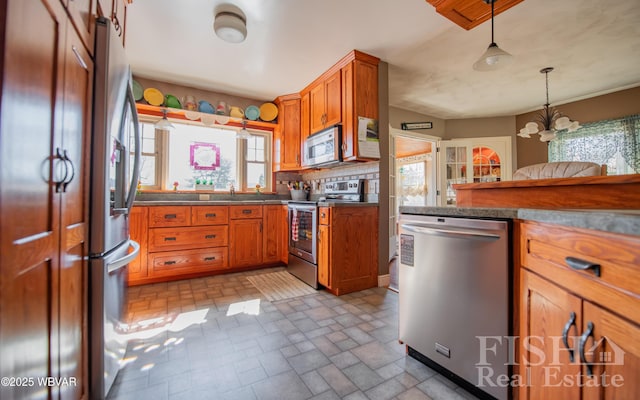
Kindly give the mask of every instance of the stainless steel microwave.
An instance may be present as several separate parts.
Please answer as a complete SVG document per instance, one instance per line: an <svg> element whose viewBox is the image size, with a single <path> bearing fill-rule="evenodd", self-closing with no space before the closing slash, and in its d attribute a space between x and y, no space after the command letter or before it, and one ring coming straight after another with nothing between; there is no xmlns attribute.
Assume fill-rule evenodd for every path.
<svg viewBox="0 0 640 400"><path fill-rule="evenodd" d="M318 132L306 138L303 148L304 149L302 163L303 167L327 167L338 163L342 161L342 153L341 149L342 137L341 126L337 125Z"/></svg>

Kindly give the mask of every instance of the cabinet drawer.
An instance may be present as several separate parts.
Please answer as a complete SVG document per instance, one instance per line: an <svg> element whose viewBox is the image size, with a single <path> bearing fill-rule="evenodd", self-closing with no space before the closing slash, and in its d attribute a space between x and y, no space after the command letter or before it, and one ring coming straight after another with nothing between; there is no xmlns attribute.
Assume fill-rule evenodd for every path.
<svg viewBox="0 0 640 400"><path fill-rule="evenodd" d="M540 274L572 292L597 302L626 315L630 312L634 313L636 319L640 318L640 311L637 306L640 296L640 237L536 223L526 223L522 225L521 262L524 267ZM592 268L581 270L572 268L567 262L566 257L572 257L586 264L599 265L599 272ZM624 309L634 304L633 310Z"/></svg>
<svg viewBox="0 0 640 400"><path fill-rule="evenodd" d="M149 207L149 227L158 227L181 226L189 226L191 222L191 207L187 206L159 206L157 207Z"/></svg>
<svg viewBox="0 0 640 400"><path fill-rule="evenodd" d="M230 206L229 209L230 215L230 219L235 219L258 218L262 218L262 205L249 205L247 206Z"/></svg>
<svg viewBox="0 0 640 400"><path fill-rule="evenodd" d="M194 206L191 210L192 226L203 225L212 225L227 224L229 219L229 212L227 206Z"/></svg>
<svg viewBox="0 0 640 400"><path fill-rule="evenodd" d="M218 247L204 250L187 250L179 252L159 252L150 255L148 268L152 277L174 276L192 273L220 270L228 268L228 247Z"/></svg>
<svg viewBox="0 0 640 400"><path fill-rule="evenodd" d="M179 228L155 228L149 230L149 252L157 251L204 248L209 247L228 246L228 226L224 226L191 227Z"/></svg>
<svg viewBox="0 0 640 400"><path fill-rule="evenodd" d="M328 207L320 207L319 210L319 224L324 225L330 225L330 208Z"/></svg>

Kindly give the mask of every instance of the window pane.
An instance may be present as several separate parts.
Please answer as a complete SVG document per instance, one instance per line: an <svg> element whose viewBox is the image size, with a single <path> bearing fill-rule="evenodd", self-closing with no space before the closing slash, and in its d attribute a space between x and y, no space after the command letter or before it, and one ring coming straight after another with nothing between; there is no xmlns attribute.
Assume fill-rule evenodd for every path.
<svg viewBox="0 0 640 400"><path fill-rule="evenodd" d="M265 174L266 176L265 168L265 164L263 163L247 162L247 189L251 190L258 184L264 188L265 186Z"/></svg>
<svg viewBox="0 0 640 400"><path fill-rule="evenodd" d="M261 136L253 136L247 140L247 161L258 161L262 162L265 161L265 145L264 147L265 141L265 137Z"/></svg>
<svg viewBox="0 0 640 400"><path fill-rule="evenodd" d="M196 180L208 183L212 181L216 190L224 190L237 180L236 176L237 156L237 141L232 131L222 129L199 126L174 124L175 128L169 135L169 169L166 187L172 187L174 182L178 182L180 190L187 189L194 189ZM197 149L208 145L219 152L219 160L209 160L206 165L192 164L191 159L192 149ZM210 166L216 164L215 168Z"/></svg>
<svg viewBox="0 0 640 400"><path fill-rule="evenodd" d="M156 163L156 158L152 156L142 156L141 162L140 175L140 181L143 186L154 186L156 183L155 174L156 168L155 161ZM131 159L131 166L133 162L133 156Z"/></svg>

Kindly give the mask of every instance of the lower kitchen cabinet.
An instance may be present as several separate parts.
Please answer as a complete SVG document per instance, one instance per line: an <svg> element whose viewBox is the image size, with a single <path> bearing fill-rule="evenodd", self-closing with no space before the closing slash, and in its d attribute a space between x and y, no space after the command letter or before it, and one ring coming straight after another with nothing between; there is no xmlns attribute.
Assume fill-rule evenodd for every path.
<svg viewBox="0 0 640 400"><path fill-rule="evenodd" d="M230 234L233 241L230 251L230 259L232 267L242 267L253 266L261 264L262 258L262 238L263 234L262 230L263 224L262 218L256 219L252 218L248 219L231 220L230 225Z"/></svg>
<svg viewBox="0 0 640 400"><path fill-rule="evenodd" d="M340 295L377 286L378 266L378 207L356 206L339 206L335 207L319 207L318 281L334 294Z"/></svg>
<svg viewBox="0 0 640 400"><path fill-rule="evenodd" d="M286 250L286 206L278 205L187 206L183 205L169 206L134 206L130 215L130 236L141 245L140 255L128 266L128 285L135 285L180 279L258 267L279 265L287 260L282 255Z"/></svg>
<svg viewBox="0 0 640 400"><path fill-rule="evenodd" d="M528 222L522 225L521 235L520 342L519 399L636 399L640 386L640 288L640 237Z"/></svg>

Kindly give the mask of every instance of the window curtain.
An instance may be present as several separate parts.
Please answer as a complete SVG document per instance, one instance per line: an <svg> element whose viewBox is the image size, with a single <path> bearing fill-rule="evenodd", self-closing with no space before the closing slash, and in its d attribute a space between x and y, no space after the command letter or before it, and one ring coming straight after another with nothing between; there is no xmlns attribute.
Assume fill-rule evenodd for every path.
<svg viewBox="0 0 640 400"><path fill-rule="evenodd" d="M561 161L588 161L600 164L607 164L609 173L610 174L640 173L640 114L617 119L607 120L584 124L581 128L573 132L566 132L559 134L557 138L549 143L548 156L550 162Z"/></svg>

